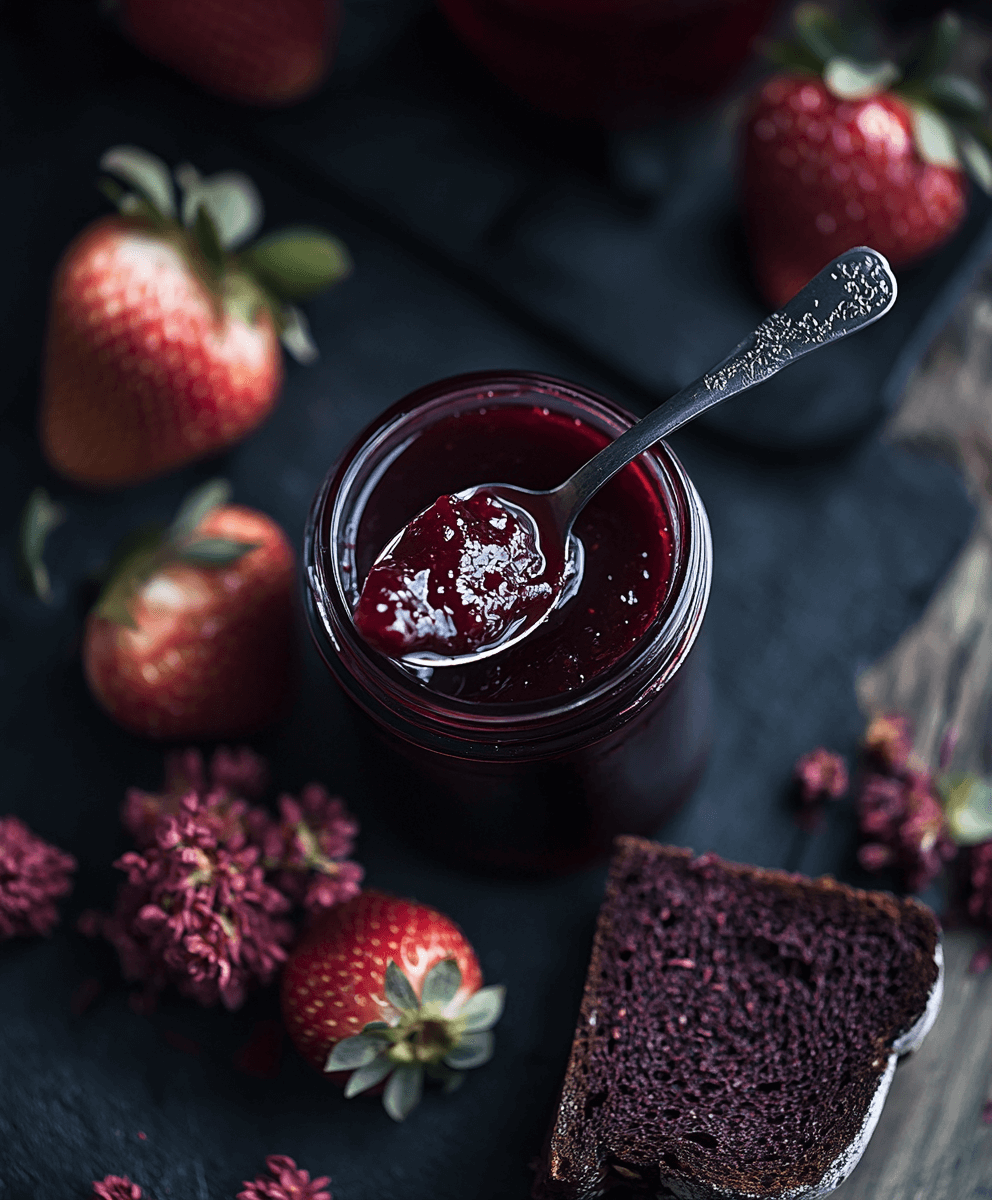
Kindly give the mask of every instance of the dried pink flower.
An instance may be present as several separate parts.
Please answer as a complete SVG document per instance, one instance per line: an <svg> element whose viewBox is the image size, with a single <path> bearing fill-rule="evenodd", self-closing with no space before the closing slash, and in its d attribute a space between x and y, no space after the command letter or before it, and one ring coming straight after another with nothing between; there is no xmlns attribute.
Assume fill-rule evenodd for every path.
<svg viewBox="0 0 992 1200"><path fill-rule="evenodd" d="M267 1176L259 1176L253 1181L244 1181L243 1190L237 1194L236 1200L333 1200L327 1188L329 1177L319 1177L311 1181L308 1171L297 1168L295 1161L287 1156L275 1155L266 1158Z"/></svg>
<svg viewBox="0 0 992 1200"><path fill-rule="evenodd" d="M863 738L863 748L866 756L874 765L885 773L899 774L907 767L912 750L912 724L908 717L897 714L884 714L875 717L870 723Z"/></svg>
<svg viewBox="0 0 992 1200"><path fill-rule="evenodd" d="M142 1190L126 1176L115 1176L109 1175L101 1181L94 1181L92 1195L100 1200L142 1200Z"/></svg>
<svg viewBox="0 0 992 1200"><path fill-rule="evenodd" d="M313 783L304 787L299 800L285 794L279 798L280 819L274 820L256 810L247 818L251 838L261 846L264 865L275 873L273 880L283 893L312 912L331 907L358 895L365 870L358 864L346 859L353 849L358 826L340 798L331 796L323 786Z"/></svg>
<svg viewBox="0 0 992 1200"><path fill-rule="evenodd" d="M66 895L72 888L71 874L76 868L76 860L72 856L49 844L33 833L25 823L15 816L0 818L0 940L16 936L45 935L58 923L59 915L54 901Z"/></svg>
<svg viewBox="0 0 992 1200"><path fill-rule="evenodd" d="M870 772L863 781L857 803L860 829L866 840L858 852L858 860L866 870L873 871L892 866L901 871L906 887L912 891L922 890L940 874L944 863L954 857L956 849L946 830L944 812L931 776L926 772L905 769L898 778Z"/></svg>
<svg viewBox="0 0 992 1200"><path fill-rule="evenodd" d="M840 798L847 790L849 781L846 763L840 755L820 747L799 758L794 766L794 778L798 786L798 798L800 806L798 817L799 823L808 828L814 826L819 819L824 801Z"/></svg>
<svg viewBox="0 0 992 1200"><path fill-rule="evenodd" d="M230 1009L239 1007L253 983L268 983L286 956L285 945L292 939L293 925L279 918L290 906L283 893L265 882L258 847L220 842L209 799L191 793L180 801L178 813L161 816L155 828L155 842L141 853L128 852L115 865L127 873L112 916L102 918L100 931L116 946L126 979L144 982L153 993L173 982L181 993L208 1007L219 1000Z"/></svg>
<svg viewBox="0 0 992 1200"><path fill-rule="evenodd" d="M260 798L268 783L268 768L265 760L245 746L235 749L220 747L212 755L209 774L205 769L201 753L194 748L166 755L165 778L161 793L151 793L135 788L128 789L121 814L122 821L140 847L152 844L156 823L161 815L177 812L181 799L192 791L201 797L212 796L212 819L216 822L221 840L227 840L243 830L243 821L248 808L246 801Z"/></svg>

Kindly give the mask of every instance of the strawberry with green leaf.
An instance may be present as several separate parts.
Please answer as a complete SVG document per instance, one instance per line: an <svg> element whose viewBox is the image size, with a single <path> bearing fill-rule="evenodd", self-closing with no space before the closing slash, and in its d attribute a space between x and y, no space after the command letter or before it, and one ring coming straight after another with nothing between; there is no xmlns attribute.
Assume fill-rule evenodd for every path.
<svg viewBox="0 0 992 1200"><path fill-rule="evenodd" d="M793 14L794 40L770 47L770 57L783 71L766 81L754 98L744 130L741 192L745 223L755 278L770 305L778 309L836 255L864 243L884 253L895 268L920 258L947 240L961 224L967 208L967 173L985 190L992 192L992 134L987 97L973 82L949 71L961 31L960 20L948 12L938 20L924 41L899 60L874 53L875 37L847 27L814 4L801 4Z"/></svg>
<svg viewBox="0 0 992 1200"><path fill-rule="evenodd" d="M294 1043L308 1061L343 1083L348 1099L363 1092L381 1093L386 1112L401 1122L420 1101L425 1078L435 1080L449 1093L461 1084L464 1071L488 1063L494 1048L492 1029L502 1014L505 990L502 986L483 987L477 956L457 925L436 909L370 890L318 918L292 953L283 971L282 1004L284 1019Z"/></svg>
<svg viewBox="0 0 992 1200"><path fill-rule="evenodd" d="M204 178L188 163L172 174L158 158L135 147L120 146L102 156L103 186L119 213L91 224L68 248L56 272L51 295L40 417L42 445L52 466L68 478L90 486L111 487L139 482L230 446L259 425L274 407L283 379L279 341L301 362L313 361L317 353L298 305L347 275L351 262L339 241L312 227L293 227L250 242L262 223L262 202L251 180L235 171Z"/></svg>
<svg viewBox="0 0 992 1200"><path fill-rule="evenodd" d="M228 503L231 489L224 481L212 481L190 495L169 527L140 530L120 549L103 590L85 625L82 665L90 690L107 713L128 730L150 737L202 739L248 735L270 724L284 713L290 696L294 663L294 566L292 549L280 527L262 512Z"/></svg>

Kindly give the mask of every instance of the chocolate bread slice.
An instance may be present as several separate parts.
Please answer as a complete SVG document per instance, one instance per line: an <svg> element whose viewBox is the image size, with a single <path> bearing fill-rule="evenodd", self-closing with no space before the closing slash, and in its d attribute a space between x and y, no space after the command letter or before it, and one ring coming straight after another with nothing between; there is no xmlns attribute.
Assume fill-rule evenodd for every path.
<svg viewBox="0 0 992 1200"><path fill-rule="evenodd" d="M627 1195L686 1198L813 1198L827 1195L852 1172L877 1122L899 1055L915 1048L936 1019L942 991L942 956L936 919L930 910L914 900L737 864L624 836L616 844L561 1098L532 1194L539 1199L599 1197L618 1187Z"/></svg>

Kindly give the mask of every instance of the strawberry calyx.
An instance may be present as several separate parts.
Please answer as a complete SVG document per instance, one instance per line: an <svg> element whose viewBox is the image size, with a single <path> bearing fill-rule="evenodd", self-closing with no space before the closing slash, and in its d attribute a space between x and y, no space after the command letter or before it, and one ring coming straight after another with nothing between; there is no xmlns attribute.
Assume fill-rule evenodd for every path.
<svg viewBox="0 0 992 1200"><path fill-rule="evenodd" d="M492 1029L502 1014L506 989L499 985L480 988L459 1005L455 1000L463 979L454 957L439 961L426 975L419 1000L406 974L390 959L385 972L385 998L396 1014L391 1021L380 1020L367 1023L360 1033L335 1043L323 1068L328 1072L350 1071L345 1090L346 1099L384 1083L383 1106L392 1119L402 1122L420 1100L425 1076L441 1083L446 1094L462 1084L464 1071L487 1063L495 1049Z"/></svg>
<svg viewBox="0 0 992 1200"><path fill-rule="evenodd" d="M204 178L191 164L182 164L173 172L156 156L134 146L117 146L105 152L99 163L105 174L98 185L123 216L174 245L215 301L219 317L222 313L252 326L262 312L267 312L287 351L300 362L311 362L318 356L304 315L295 302L306 301L346 277L351 269L351 258L342 242L316 227L296 226L252 240L262 225L264 209L259 191L247 176L233 170Z"/></svg>
<svg viewBox="0 0 992 1200"><path fill-rule="evenodd" d="M793 37L765 47L768 60L785 70L821 77L826 87L838 100L859 101L883 94L896 94L908 108L916 150L927 163L966 171L984 191L992 194L992 130L989 97L973 80L949 70L961 37L961 19L951 11L943 13L923 36L899 55L887 56L880 52L884 40L878 28L863 15L849 25L814 3L801 3L792 14Z"/></svg>
<svg viewBox="0 0 992 1200"><path fill-rule="evenodd" d="M21 573L25 582L36 597L46 603L51 602L52 596L51 580L44 558L45 545L48 535L65 521L66 513L64 507L52 501L46 489L40 486L33 489L22 513L20 529L19 545Z"/></svg>
<svg viewBox="0 0 992 1200"><path fill-rule="evenodd" d="M240 542L225 538L197 536L196 529L209 512L229 502L232 492L228 481L218 479L207 482L186 497L171 524L166 527L155 525L142 528L125 538L116 552L107 573L106 581L93 609L94 615L129 628L137 628L132 607L140 587L166 566L178 563L206 568L222 569L232 565L249 552L259 548L259 543Z"/></svg>

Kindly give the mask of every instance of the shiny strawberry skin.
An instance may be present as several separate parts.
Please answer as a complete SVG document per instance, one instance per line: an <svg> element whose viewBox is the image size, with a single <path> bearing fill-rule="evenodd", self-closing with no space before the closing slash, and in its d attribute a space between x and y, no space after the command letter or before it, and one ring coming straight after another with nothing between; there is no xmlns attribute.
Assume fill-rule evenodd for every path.
<svg viewBox="0 0 992 1200"><path fill-rule="evenodd" d="M123 0L121 8L123 26L130 39L151 57L179 71L206 90L240 102L267 106L291 103L312 91L325 76L339 19L339 0L161 0Z"/></svg>
<svg viewBox="0 0 992 1200"><path fill-rule="evenodd" d="M295 572L292 549L280 528L266 514L229 504L213 510L197 525L197 537L227 539L259 546L226 568L209 568L173 562L140 586L131 609L137 626L134 630L93 614L88 617L83 640L83 667L90 689L106 711L125 728L142 735L165 739L202 739L248 735L273 723L286 709L294 673L294 607Z"/></svg>
<svg viewBox="0 0 992 1200"><path fill-rule="evenodd" d="M454 1001L459 1005L482 986L482 976L475 953L458 926L445 915L424 905L371 890L328 911L306 932L285 965L282 978L282 1011L287 1030L301 1054L320 1071L334 1043L360 1032L366 1023L395 1016L384 995L385 971L390 958L398 964L419 997L424 977L437 962L454 957L462 974L462 983Z"/></svg>
<svg viewBox="0 0 992 1200"><path fill-rule="evenodd" d="M119 486L145 480L232 444L260 424L273 408L282 380L281 351L270 316L262 312L253 326L223 313L172 241L126 219L112 216L90 225L67 250L53 280L41 407L41 440L51 466L70 479L96 487Z"/></svg>
<svg viewBox="0 0 992 1200"><path fill-rule="evenodd" d="M745 224L756 281L770 304L779 308L832 258L854 246L866 244L884 253L895 268L923 256L950 237L962 221L966 207L966 183L962 171L925 162L914 147L909 111L899 97L889 92L854 102L835 98L821 80L808 76L778 75L766 82L757 95L744 131L742 192Z"/></svg>

